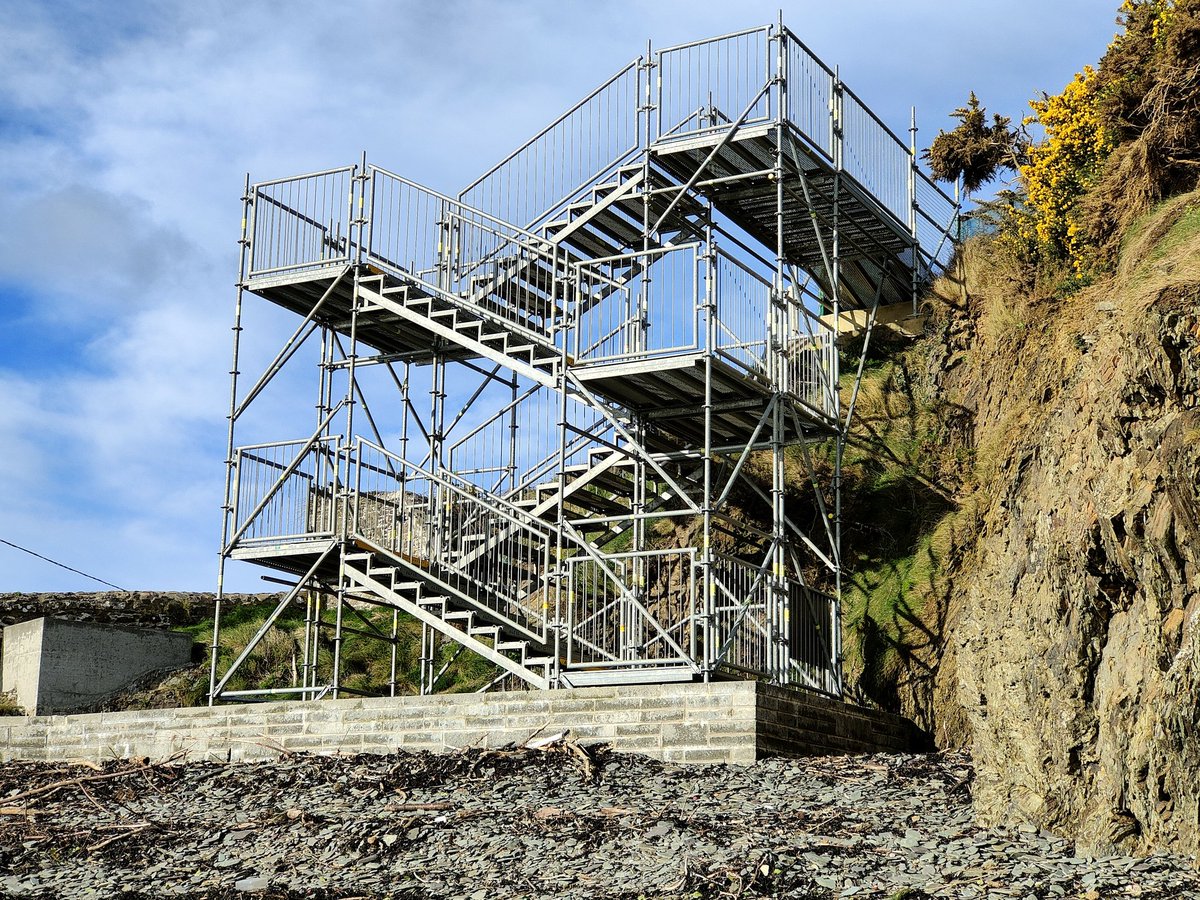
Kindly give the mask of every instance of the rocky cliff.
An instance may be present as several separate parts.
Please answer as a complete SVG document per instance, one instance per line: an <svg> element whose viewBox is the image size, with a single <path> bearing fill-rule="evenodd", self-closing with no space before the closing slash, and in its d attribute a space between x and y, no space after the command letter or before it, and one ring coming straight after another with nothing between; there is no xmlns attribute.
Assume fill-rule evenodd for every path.
<svg viewBox="0 0 1200 900"><path fill-rule="evenodd" d="M928 532L954 531L953 551L937 558L924 585L912 585L910 604L920 613L898 635L930 635L895 668L891 699L936 733L943 744L970 745L978 769L977 812L987 823L1019 818L1078 838L1083 848L1140 852L1150 847L1200 854L1200 259L1200 193L1177 198L1146 217L1127 235L1118 270L1101 283L1061 295L1028 282L995 240L977 239L966 246L955 278L943 280L931 298L931 334L905 354L905 367L928 374L922 405L956 434L925 468L953 489L953 508Z"/></svg>

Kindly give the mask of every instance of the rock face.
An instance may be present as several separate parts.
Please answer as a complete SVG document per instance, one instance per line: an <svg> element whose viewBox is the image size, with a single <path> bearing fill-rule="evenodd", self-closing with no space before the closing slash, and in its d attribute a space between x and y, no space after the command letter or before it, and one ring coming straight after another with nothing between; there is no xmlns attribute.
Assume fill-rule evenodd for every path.
<svg viewBox="0 0 1200 900"><path fill-rule="evenodd" d="M194 624L212 616L215 594L199 592L104 591L100 592L20 593L0 593L0 626L15 624L41 617L64 618L72 621L149 627L168 627ZM225 597L225 604L235 605L266 602L279 595L265 594L232 594Z"/></svg>
<svg viewBox="0 0 1200 900"><path fill-rule="evenodd" d="M986 823L1015 817L1074 837L1089 850L1143 852L1152 847L1192 855L1200 853L1200 275L1200 241L1194 236L1168 253L1158 243L1126 260L1113 282L1058 299L1032 300L1011 286L972 285L973 276L987 270L995 282L995 261L968 261L964 301L946 319L942 337L967 334L967 352L943 354L952 362L941 383L947 398L971 409L981 512L979 533L954 579L950 635L938 690L940 719L962 723L978 769L977 812ZM1171 204L1148 229L1161 238L1189 207L1196 195Z"/></svg>

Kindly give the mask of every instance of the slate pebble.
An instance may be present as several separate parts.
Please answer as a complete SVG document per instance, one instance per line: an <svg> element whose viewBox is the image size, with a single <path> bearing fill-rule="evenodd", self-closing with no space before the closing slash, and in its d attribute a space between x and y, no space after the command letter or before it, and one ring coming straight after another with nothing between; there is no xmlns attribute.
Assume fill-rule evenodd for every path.
<svg viewBox="0 0 1200 900"><path fill-rule="evenodd" d="M0 797L45 789L68 779L106 776L82 787L51 789L27 801L37 815L0 817L0 894L13 898L161 897L215 900L376 897L403 900L438 898L658 898L789 897L802 898L1030 898L1135 896L1148 900L1200 897L1200 878L1186 860L1167 857L1085 859L1073 856L1068 842L1025 825L984 830L971 822L969 757L956 753L764 761L748 767L671 765L594 748L555 744L543 750L464 751L460 753L325 757L294 755L273 761L237 764L178 760L169 763L109 762L100 773L80 765L14 762L0 766Z"/></svg>

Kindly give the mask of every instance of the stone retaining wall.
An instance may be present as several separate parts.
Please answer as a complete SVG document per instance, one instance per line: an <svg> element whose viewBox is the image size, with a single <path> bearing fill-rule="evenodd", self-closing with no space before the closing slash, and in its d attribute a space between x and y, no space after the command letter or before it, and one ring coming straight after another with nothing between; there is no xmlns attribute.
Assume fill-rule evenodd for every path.
<svg viewBox="0 0 1200 900"><path fill-rule="evenodd" d="M826 698L749 682L725 682L709 684L643 685L586 688L551 692L515 692L258 704L57 716L0 718L0 759L48 760L165 757L183 750L196 757L242 760L273 757L283 750L328 753L386 753L397 749L439 751L469 746L493 747L568 730L579 740L608 742L618 751L637 752L668 761L747 764L762 756L921 750L918 729L901 717L842 704Z"/></svg>

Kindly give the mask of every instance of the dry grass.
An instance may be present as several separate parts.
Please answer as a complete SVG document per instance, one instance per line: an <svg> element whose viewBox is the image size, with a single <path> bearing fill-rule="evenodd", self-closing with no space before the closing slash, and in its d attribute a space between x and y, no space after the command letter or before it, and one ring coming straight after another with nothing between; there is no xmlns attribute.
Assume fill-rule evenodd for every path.
<svg viewBox="0 0 1200 900"><path fill-rule="evenodd" d="M1165 288L1181 281L1200 282L1200 190L1173 198L1136 221L1124 243L1116 273L1118 283L1125 289L1132 289L1143 298L1155 296Z"/></svg>

